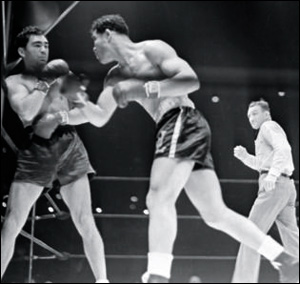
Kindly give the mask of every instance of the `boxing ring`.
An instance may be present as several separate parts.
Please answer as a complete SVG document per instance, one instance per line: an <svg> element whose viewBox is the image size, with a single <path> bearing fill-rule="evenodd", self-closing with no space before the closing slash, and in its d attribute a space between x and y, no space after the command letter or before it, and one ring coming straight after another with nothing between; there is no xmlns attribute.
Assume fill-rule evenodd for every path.
<svg viewBox="0 0 300 284"><path fill-rule="evenodd" d="M54 248L43 241L35 237L36 226L42 221L55 219L64 220L70 217L68 213L60 209L48 191L44 195L55 211L53 214L47 214L39 216L36 213L36 204L34 205L30 216L26 222L30 222L30 232L22 230L20 235L31 241L27 259L28 261L28 283L32 283L33 279L34 261L41 260L53 260L64 261L72 259L85 259L85 254L76 254L60 251ZM8 48L8 38L10 29L11 13L11 2L13 1L2 1L2 27L3 37L4 65L6 65L7 52ZM119 214L97 213L93 215L96 219L109 220L117 219L132 220L140 220L148 222L148 214ZM175 255L175 260L187 261L192 260L217 261L233 261L237 258L235 256L183 255ZM107 176L96 176L91 181L91 183L98 181L115 182L124 182L149 183L149 177L129 177ZM16 155L19 150L8 134L2 124L3 119L4 95L2 88L1 89L1 136ZM113 260L142 260L146 261L146 255L142 255L130 254L126 255L122 254L107 254L105 258ZM49 33L78 5L80 1L76 1L68 7L46 31L45 34ZM239 184L244 185L249 184L256 185L258 180L246 179L221 179L220 182L222 185L227 184ZM194 215L179 215L177 220L193 220L203 222L200 216ZM39 256L34 254L34 246L39 246L48 252L48 256ZM22 59L20 59L10 64L10 69L15 68ZM300 181L295 181L298 188ZM1 216L1 223L6 218ZM7 7L5 7L5 2L7 2ZM7 16L4 14L7 10Z"/></svg>
<svg viewBox="0 0 300 284"><path fill-rule="evenodd" d="M34 275L34 261L55 261L64 262L72 260L82 260L86 259L85 254L76 254L58 250L35 236L36 226L45 226L40 222L46 222L50 220L65 220L70 218L69 213L62 211L52 198L49 193L45 193L44 195L50 203L54 210L53 214L36 215L36 203L33 207L31 215L27 221L31 227L30 233L23 230L21 232L21 236L30 240L30 247L28 252L28 256L18 260L28 261L28 283L33 283ZM173 260L177 262L192 263L203 261L208 265L212 262L217 263L229 263L233 265L236 259L236 255L175 255ZM94 218L103 222L112 222L116 220L127 222L131 220L131 222L140 221L147 227L149 217L147 214L139 213L141 214L94 213ZM146 263L147 258L146 254L108 254L106 256L107 261L122 261L126 262L131 261L137 261ZM132 177L104 177L96 176L91 181L91 183L98 181L112 182L121 182L148 183L150 178ZM258 181L247 179L242 180L230 179L220 179L221 184L239 184L243 185L248 184L256 185ZM178 215L178 222L185 222L187 221L191 223L196 222L204 223L200 215ZM34 247L37 246L45 250L48 254L42 256L34 253ZM122 238L119 239L120 245L122 245ZM1 215L1 222L5 220ZM299 181L296 181L297 186L299 186ZM262 262L267 262L264 258ZM185 246L189 244L181 244ZM101 227L99 232L102 232Z"/></svg>

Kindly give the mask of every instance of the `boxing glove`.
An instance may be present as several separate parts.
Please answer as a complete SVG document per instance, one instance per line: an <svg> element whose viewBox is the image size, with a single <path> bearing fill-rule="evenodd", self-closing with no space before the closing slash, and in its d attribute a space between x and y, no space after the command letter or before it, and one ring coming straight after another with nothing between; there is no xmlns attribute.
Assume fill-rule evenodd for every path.
<svg viewBox="0 0 300 284"><path fill-rule="evenodd" d="M40 79L50 84L58 78L66 75L69 74L70 71L69 66L67 62L61 59L56 59L49 62L48 63L43 69L40 75Z"/></svg>
<svg viewBox="0 0 300 284"><path fill-rule="evenodd" d="M68 123L68 113L65 111L59 111L61 112L53 113L48 113L37 116L32 125L33 130L34 134L42 138L46 139L50 139L52 135L56 129L59 125L64 125Z"/></svg>

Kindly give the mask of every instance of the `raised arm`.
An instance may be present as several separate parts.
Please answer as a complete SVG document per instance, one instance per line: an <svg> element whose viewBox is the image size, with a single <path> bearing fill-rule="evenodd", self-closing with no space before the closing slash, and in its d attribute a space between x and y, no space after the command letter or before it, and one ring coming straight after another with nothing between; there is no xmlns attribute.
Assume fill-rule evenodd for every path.
<svg viewBox="0 0 300 284"><path fill-rule="evenodd" d="M6 81L8 88L8 96L12 109L18 114L21 119L25 121L29 121L33 120L38 113L43 103L48 91L48 87L42 82L38 82L34 88L30 90L24 85L18 82L16 84L16 79L13 77L7 77Z"/></svg>
<svg viewBox="0 0 300 284"><path fill-rule="evenodd" d="M32 121L36 116L38 114L46 96L51 86L55 84L57 78L67 75L69 71L69 66L64 60L60 59L56 59L49 62L48 63L39 74L39 78L36 83L34 87L31 89L20 81L17 76L11 76L6 79L6 81L8 88L8 97L11 105L15 112L19 115L22 120L27 121Z"/></svg>
<svg viewBox="0 0 300 284"><path fill-rule="evenodd" d="M234 156L241 161L247 166L253 169L258 171L259 169L258 162L258 158L257 160L256 156L249 154L246 149L242 146L236 146L234 149Z"/></svg>

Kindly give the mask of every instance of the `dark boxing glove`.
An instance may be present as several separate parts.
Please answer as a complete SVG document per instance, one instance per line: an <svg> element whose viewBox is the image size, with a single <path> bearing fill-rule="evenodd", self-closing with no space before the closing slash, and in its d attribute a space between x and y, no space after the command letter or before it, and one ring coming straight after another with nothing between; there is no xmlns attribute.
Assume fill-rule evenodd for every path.
<svg viewBox="0 0 300 284"><path fill-rule="evenodd" d="M86 87L79 77L72 73L69 73L68 75L64 77L61 86L61 92L68 100L70 102L76 107L84 107L89 98L86 92Z"/></svg>
<svg viewBox="0 0 300 284"><path fill-rule="evenodd" d="M50 84L58 78L69 74L70 71L69 66L66 61L65 61L61 59L56 59L49 62L48 63L44 68L41 73L40 78L41 80L45 81L49 84Z"/></svg>

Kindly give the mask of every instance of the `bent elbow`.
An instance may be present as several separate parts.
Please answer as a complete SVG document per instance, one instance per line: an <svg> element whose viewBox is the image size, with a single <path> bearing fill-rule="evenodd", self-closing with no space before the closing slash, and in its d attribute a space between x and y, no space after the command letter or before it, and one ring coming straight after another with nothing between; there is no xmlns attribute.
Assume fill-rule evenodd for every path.
<svg viewBox="0 0 300 284"><path fill-rule="evenodd" d="M200 82L197 76L195 74L194 76L190 78L191 84L191 88L192 90L190 91L194 92L200 89Z"/></svg>
<svg viewBox="0 0 300 284"><path fill-rule="evenodd" d="M99 128L103 127L105 123L102 123L104 122L100 120L96 120L92 122L91 122L95 127Z"/></svg>
<svg viewBox="0 0 300 284"><path fill-rule="evenodd" d="M195 91L199 90L201 86L200 83L199 79L196 77L194 81L194 86L195 84L194 88L195 86Z"/></svg>
<svg viewBox="0 0 300 284"><path fill-rule="evenodd" d="M92 122L92 123L95 127L100 128L104 126L108 121L108 119L104 117L100 116L99 117Z"/></svg>
<svg viewBox="0 0 300 284"><path fill-rule="evenodd" d="M275 152L279 153L283 155L285 155L291 153L291 149L292 150L290 145L287 143L283 143L279 145L278 145L275 147L274 148Z"/></svg>
<svg viewBox="0 0 300 284"><path fill-rule="evenodd" d="M291 154L292 150L290 146L291 145L287 145L283 148L283 152L285 156L287 156Z"/></svg>
<svg viewBox="0 0 300 284"><path fill-rule="evenodd" d="M36 113L30 112L19 112L19 115L23 121L31 121L35 119L36 115Z"/></svg>

